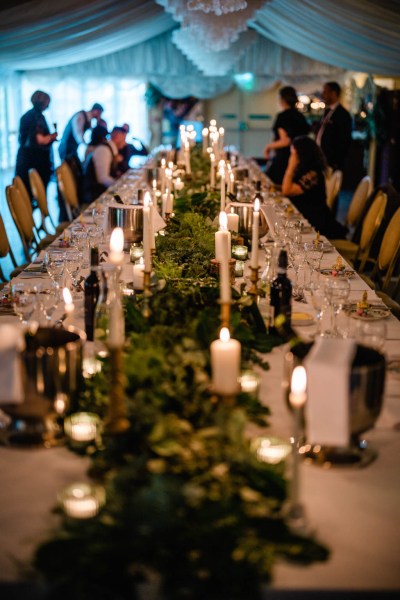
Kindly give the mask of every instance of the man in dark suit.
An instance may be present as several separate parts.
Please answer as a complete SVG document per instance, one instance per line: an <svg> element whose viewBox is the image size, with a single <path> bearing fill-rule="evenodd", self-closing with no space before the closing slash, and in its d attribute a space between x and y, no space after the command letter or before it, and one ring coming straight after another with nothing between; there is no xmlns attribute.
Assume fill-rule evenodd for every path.
<svg viewBox="0 0 400 600"><path fill-rule="evenodd" d="M341 88L337 82L328 82L323 86L322 99L325 104L325 113L320 123L316 137L316 141L323 151L326 157L329 166L334 170L339 170L343 171L345 159L351 143L352 137L352 119L350 114L343 106L340 102Z"/></svg>

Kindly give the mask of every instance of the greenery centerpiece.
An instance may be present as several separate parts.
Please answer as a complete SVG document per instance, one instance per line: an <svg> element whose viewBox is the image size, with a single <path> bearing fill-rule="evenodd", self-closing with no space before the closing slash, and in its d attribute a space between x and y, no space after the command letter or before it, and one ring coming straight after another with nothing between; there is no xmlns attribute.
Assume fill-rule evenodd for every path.
<svg viewBox="0 0 400 600"><path fill-rule="evenodd" d="M327 559L327 550L315 541L291 534L280 511L287 496L287 485L282 464L270 465L258 460L249 442L249 424L267 427L269 410L250 394L241 393L234 404L225 403L210 389L210 365L209 346L219 330L218 282L209 275L210 260L214 255L214 229L211 224L219 203L214 191L206 189L206 164L197 147L192 155L194 178L190 190L180 196L165 236L158 236L154 266L159 279L165 279L165 286L151 297L150 318L143 317L141 296L125 301L127 343L124 352L124 368L130 429L125 433L114 437L105 435L97 445L87 446L85 451L91 458L90 475L101 482L106 492L106 502L98 515L85 521L62 517L58 531L37 549L34 564L37 570L51 585L53 597L119 599L136 598L142 582L154 581L159 585L160 597L167 600L190 599L258 598L262 584L271 581L273 564L281 556L304 563ZM241 342L243 367L269 368L263 356L281 341L267 334L256 304L248 297L235 293L233 297L231 320L232 335ZM89 380L79 399L79 409L105 416L108 400L109 366L105 359L102 371Z"/></svg>

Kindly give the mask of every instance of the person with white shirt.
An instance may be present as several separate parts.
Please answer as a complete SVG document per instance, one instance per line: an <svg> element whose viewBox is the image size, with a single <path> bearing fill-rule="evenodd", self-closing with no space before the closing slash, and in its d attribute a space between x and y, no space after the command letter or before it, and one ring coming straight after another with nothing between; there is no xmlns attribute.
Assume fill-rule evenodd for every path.
<svg viewBox="0 0 400 600"><path fill-rule="evenodd" d="M119 152L126 144L126 131L121 127L114 127L110 135L110 139L107 139L108 132L104 127L99 126L93 129L91 143L94 147L92 152L87 157L84 167L84 199L85 203L89 203L93 201L107 189L121 174L117 166L121 160Z"/></svg>

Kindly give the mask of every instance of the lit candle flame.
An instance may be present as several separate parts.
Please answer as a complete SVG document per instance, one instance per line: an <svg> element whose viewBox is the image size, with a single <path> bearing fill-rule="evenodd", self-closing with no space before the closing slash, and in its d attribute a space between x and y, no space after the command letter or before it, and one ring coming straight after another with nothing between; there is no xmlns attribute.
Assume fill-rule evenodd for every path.
<svg viewBox="0 0 400 600"><path fill-rule="evenodd" d="M230 340L230 336L229 329L226 327L222 327L220 333L220 340L225 343L229 341Z"/></svg>
<svg viewBox="0 0 400 600"><path fill-rule="evenodd" d="M227 229L227 215L225 211L221 211L219 214L219 220L220 230L226 231Z"/></svg>
<svg viewBox="0 0 400 600"><path fill-rule="evenodd" d="M110 251L113 252L118 253L118 254L123 252L124 240L124 236L123 229L119 227L117 227L113 229L110 239Z"/></svg>
<svg viewBox="0 0 400 600"><path fill-rule="evenodd" d="M260 202L258 198L257 197L254 203L254 212L259 212L260 208Z"/></svg>

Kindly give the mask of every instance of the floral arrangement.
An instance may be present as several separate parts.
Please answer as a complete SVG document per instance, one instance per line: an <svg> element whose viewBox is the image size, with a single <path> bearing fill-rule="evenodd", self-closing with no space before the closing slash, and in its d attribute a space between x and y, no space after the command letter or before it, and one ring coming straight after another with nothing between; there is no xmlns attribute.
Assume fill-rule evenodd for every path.
<svg viewBox="0 0 400 600"><path fill-rule="evenodd" d="M215 201L214 192L193 190L180 197L182 209L176 207L176 217L169 222L166 235L158 237L155 271L167 284L150 298L151 315L146 319L142 312L142 298L127 299L125 305L127 342L124 354L125 389L130 428L126 433L115 436L103 435L101 441L85 447L83 452L91 458L90 475L104 486L107 501L97 516L86 520L74 520L62 514L59 529L37 549L34 564L36 570L50 585L50 597L63 598L137 599L144 584L158 587L158 597L168 600L258 598L263 584L270 582L275 560L282 556L305 564L328 558L328 550L314 540L294 535L286 525L281 511L288 493L283 464L271 465L259 461L250 444L248 432L250 424L267 428L269 411L253 394L241 393L232 403L214 395L210 386L210 365L209 346L219 330L218 284L209 274L209 263L214 254L214 230L211 225L210 205ZM264 357L280 340L267 334L256 303L236 292L231 317L232 335L241 342L243 367L256 365L268 370ZM108 400L109 365L105 359L102 371L89 380L80 397L78 409L104 416ZM198 166L198 179L204 183L206 175ZM194 166L202 161L199 151L193 158Z"/></svg>

